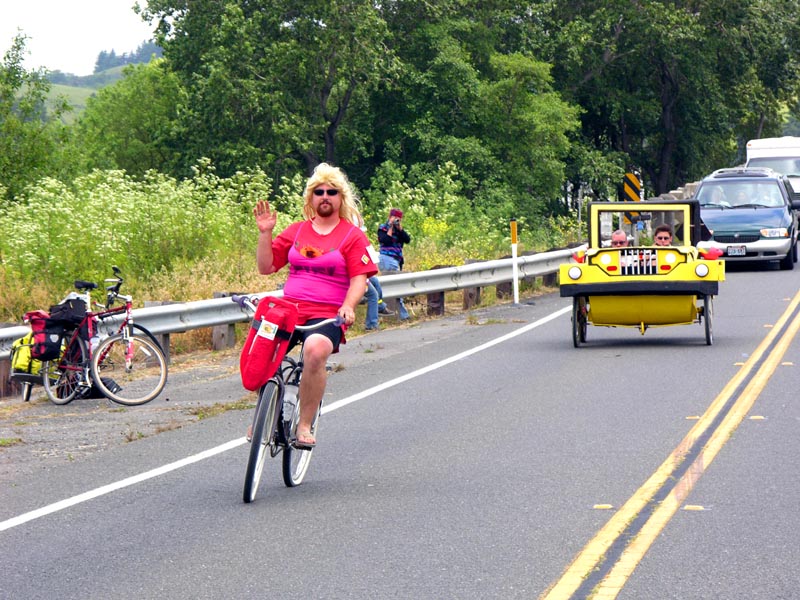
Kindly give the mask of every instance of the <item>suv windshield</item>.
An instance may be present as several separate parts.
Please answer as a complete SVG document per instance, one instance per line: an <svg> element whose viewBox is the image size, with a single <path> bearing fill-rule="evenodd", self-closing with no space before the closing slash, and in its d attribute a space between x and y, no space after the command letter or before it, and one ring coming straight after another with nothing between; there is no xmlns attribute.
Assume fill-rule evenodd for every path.
<svg viewBox="0 0 800 600"><path fill-rule="evenodd" d="M779 207L786 204L776 181L761 181L723 180L705 182L700 188L697 197L702 207L738 208L769 207Z"/></svg>

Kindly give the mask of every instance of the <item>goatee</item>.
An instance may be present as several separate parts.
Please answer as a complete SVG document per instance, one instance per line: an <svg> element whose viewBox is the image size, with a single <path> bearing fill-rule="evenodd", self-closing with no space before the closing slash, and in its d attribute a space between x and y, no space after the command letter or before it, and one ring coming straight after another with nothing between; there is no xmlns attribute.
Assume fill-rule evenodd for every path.
<svg viewBox="0 0 800 600"><path fill-rule="evenodd" d="M322 217L328 217L332 215L334 211L333 205L327 202L322 202L317 208L317 214Z"/></svg>

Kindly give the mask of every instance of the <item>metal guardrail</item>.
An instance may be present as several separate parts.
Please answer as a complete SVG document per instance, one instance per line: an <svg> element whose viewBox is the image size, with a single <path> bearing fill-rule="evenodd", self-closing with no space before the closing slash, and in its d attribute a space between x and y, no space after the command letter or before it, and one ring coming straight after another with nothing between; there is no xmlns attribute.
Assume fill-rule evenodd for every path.
<svg viewBox="0 0 800 600"><path fill-rule="evenodd" d="M472 263L457 267L447 267L426 271L379 276L384 298L393 298L440 292L505 283L513 281L513 258ZM156 335L187 332L191 330L248 321L251 317L228 298L211 299L137 309L133 311L134 320ZM568 262L574 251L568 249L517 257L518 278L522 279L556 273L560 264ZM9 360L12 341L29 333L30 329L26 325L0 329L0 360ZM109 323L118 323L122 316L104 319ZM260 296L283 294L278 291L256 294Z"/></svg>

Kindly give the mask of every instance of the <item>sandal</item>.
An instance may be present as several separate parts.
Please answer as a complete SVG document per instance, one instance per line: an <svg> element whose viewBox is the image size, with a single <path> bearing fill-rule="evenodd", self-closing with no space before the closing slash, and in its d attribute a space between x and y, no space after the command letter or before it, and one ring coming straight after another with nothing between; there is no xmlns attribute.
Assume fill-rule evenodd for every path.
<svg viewBox="0 0 800 600"><path fill-rule="evenodd" d="M316 441L314 437L309 430L305 431L298 431L293 445L297 448L302 449L310 449L315 447Z"/></svg>

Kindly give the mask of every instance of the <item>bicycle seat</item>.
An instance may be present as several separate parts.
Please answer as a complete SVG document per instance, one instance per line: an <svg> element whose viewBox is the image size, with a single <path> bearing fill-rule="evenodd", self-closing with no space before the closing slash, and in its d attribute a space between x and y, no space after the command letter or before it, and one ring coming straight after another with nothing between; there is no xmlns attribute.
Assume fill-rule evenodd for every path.
<svg viewBox="0 0 800 600"><path fill-rule="evenodd" d="M90 290L98 288L98 284L82 280L75 280L74 287L79 290Z"/></svg>

